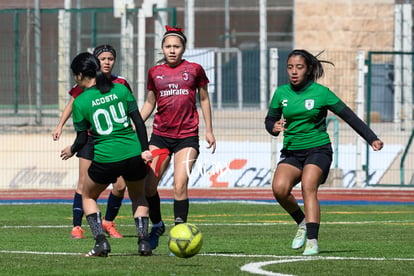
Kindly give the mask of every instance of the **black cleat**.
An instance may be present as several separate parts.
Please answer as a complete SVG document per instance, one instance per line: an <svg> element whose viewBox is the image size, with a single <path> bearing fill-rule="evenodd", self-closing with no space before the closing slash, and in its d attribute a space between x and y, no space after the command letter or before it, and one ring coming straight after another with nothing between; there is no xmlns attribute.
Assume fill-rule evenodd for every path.
<svg viewBox="0 0 414 276"><path fill-rule="evenodd" d="M138 244L138 249L139 255L144 256L151 256L152 254L152 250L150 244L147 239L139 239Z"/></svg>
<svg viewBox="0 0 414 276"><path fill-rule="evenodd" d="M96 243L93 249L89 251L89 252L85 254L85 257L107 257L111 250L110 245L104 235L102 234L103 235L99 235L96 239Z"/></svg>
<svg viewBox="0 0 414 276"><path fill-rule="evenodd" d="M149 235L148 240L149 243L151 247L151 249L155 249L158 246L159 242L159 237L163 235L165 231L165 225L162 221L162 226L159 227L155 227L153 226Z"/></svg>

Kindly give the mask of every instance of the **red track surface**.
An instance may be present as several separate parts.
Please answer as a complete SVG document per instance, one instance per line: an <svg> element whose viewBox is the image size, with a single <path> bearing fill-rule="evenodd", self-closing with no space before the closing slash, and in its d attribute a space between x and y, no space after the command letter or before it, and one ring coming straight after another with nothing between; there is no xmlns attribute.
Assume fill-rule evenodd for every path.
<svg viewBox="0 0 414 276"><path fill-rule="evenodd" d="M318 193L318 197L321 202L327 201L332 202L340 202L342 201L351 202L355 201L380 202L414 203L414 189L399 189L395 188L385 189L370 188L358 189L341 189L321 188ZM244 189L211 188L209 189L189 189L189 193L190 199L209 200L247 200L272 201L274 200L271 189L258 189L254 188ZM56 200L60 199L65 200L70 200L73 198L74 190L0 190L0 201L21 200L48 200L46 199ZM170 189L160 189L159 192L161 199L173 199L173 191ZM298 200L302 200L300 190L296 189L293 192ZM101 197L106 197L111 190L106 190Z"/></svg>

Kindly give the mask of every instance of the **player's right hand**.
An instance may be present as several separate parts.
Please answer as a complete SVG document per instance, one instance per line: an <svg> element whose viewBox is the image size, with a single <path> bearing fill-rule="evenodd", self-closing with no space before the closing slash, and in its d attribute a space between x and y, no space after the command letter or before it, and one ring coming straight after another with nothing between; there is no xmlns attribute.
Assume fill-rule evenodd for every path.
<svg viewBox="0 0 414 276"><path fill-rule="evenodd" d="M147 150L145 152L144 150L141 154L141 156L145 163L147 163L152 162L153 158L151 151Z"/></svg>
<svg viewBox="0 0 414 276"><path fill-rule="evenodd" d="M285 119L281 119L278 121L276 121L274 125L272 130L273 132L278 134L279 133L285 130L286 119L285 121Z"/></svg>
<svg viewBox="0 0 414 276"><path fill-rule="evenodd" d="M62 129L57 129L52 132L52 137L54 141L60 140L59 139L62 131L60 130Z"/></svg>

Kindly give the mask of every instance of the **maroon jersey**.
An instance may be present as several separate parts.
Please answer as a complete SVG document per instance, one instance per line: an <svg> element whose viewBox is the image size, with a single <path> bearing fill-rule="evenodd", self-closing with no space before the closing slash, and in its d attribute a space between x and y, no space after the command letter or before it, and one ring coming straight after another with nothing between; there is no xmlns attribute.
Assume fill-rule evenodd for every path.
<svg viewBox="0 0 414 276"><path fill-rule="evenodd" d="M129 84L125 78L120 76L111 75L111 81L114 83L119 83L125 85L131 92L132 94L132 90ZM68 93L74 98L75 98L80 95L83 91L83 89L77 85L76 85L72 87L72 88Z"/></svg>
<svg viewBox="0 0 414 276"><path fill-rule="evenodd" d="M196 105L196 94L198 89L209 83L209 81L202 66L196 63L192 63L184 60L181 64L173 68L165 64L153 66L148 73L147 89L155 93L157 104L157 110L154 117L153 129L153 133L157 135L176 139L189 137L198 135L199 118Z"/></svg>

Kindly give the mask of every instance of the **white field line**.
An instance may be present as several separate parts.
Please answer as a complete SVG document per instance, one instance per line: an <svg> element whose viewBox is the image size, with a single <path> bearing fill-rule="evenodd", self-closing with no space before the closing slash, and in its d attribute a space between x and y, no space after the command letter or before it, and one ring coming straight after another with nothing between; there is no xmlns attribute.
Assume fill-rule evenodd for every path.
<svg viewBox="0 0 414 276"><path fill-rule="evenodd" d="M205 253L201 253L198 255L205 256L230 257L239 258L237 257L250 258L272 258L277 260L264 261L247 263L240 268L243 271L248 272L253 274L273 276L295 276L291 274L284 274L265 270L264 267L268 265L293 262L324 260L355 260L378 261L414 261L414 258L380 258L358 257L341 257L329 256L325 257L319 256L314 256L306 257L270 255L259 255L237 254L225 254ZM44 255L64 255L81 256L85 253L55 252L25 251L17 250L0 250L0 254L21 254ZM199 223L196 225L205 226L255 226L281 225L292 224L291 222L273 222L269 223L264 223ZM406 221L368 221L352 222L348 221L344 222L326 222L322 224L403 224L405 225L410 224L414 225L414 221L404 220ZM41 228L71 228L71 225L43 225L35 226L25 225L9 226L5 225L0 227L0 229L18 229ZM135 225L129 224L124 225L125 226L135 227Z"/></svg>
<svg viewBox="0 0 414 276"><path fill-rule="evenodd" d="M386 221L349 221L327 222L321 222L321 224L329 225L333 225L337 224L346 225L358 224L362 225L367 224L393 224L414 225L414 220L388 220ZM278 221L276 222L261 222L245 223L241 222L233 223L195 223L199 226L261 226L284 225L290 225L295 223L291 222ZM0 226L0 229L20 229L43 228L51 228L49 229L58 228L71 228L74 226L67 224L69 225L36 225L38 226L30 225L6 225ZM128 227L135 227L135 224L122 224L118 223L117 226ZM173 226L173 224L166 224L166 226Z"/></svg>
<svg viewBox="0 0 414 276"><path fill-rule="evenodd" d="M79 253L61 252L49 252L31 251L12 250L0 250L0 253L9 254L23 254L42 255L75 255L73 256L79 255L83 255L86 253Z"/></svg>
<svg viewBox="0 0 414 276"><path fill-rule="evenodd" d="M405 261L409 262L414 261L414 258L381 258L359 257L336 257L332 256L328 257L316 256L305 257L289 256L272 256L274 258L279 258L279 260L268 261L254 262L244 265L240 268L242 272L243 271L255 274L273 276L295 276L291 274L286 274L269 271L262 268L268 265L285 263L294 262L306 261L325 260L341 260L374 261ZM267 255L262 255L263 258ZM267 256L271 257L271 255Z"/></svg>
<svg viewBox="0 0 414 276"><path fill-rule="evenodd" d="M295 276L291 274L286 274L268 271L263 268L268 265L284 263L295 262L309 261L330 260L337 260L380 261L407 261L409 262L414 261L414 258L381 258L359 257L338 257L330 256L326 257L318 256L301 257L293 256L267 255L236 254L215 254L199 253L200 256L226 257L241 258L275 258L279 260L262 261L258 262L253 262L243 265L239 270L255 274L261 275L276 276ZM56 252L23 251L0 250L0 254L21 254L44 255L61 255L82 256L82 253Z"/></svg>
<svg viewBox="0 0 414 276"><path fill-rule="evenodd" d="M214 253L199 253L198 256L222 257L241 258L268 258L281 259L279 261L285 261L289 260L293 261L318 260L355 260L378 261L414 261L414 258L392 258L380 257L382 258L374 257L347 257L325 256L289 256L277 255L255 254L236 254ZM47 255L84 255L84 253L68 252L27 251L23 250L0 250L0 253L19 254ZM126 255L124 254L115 254L110 255Z"/></svg>

